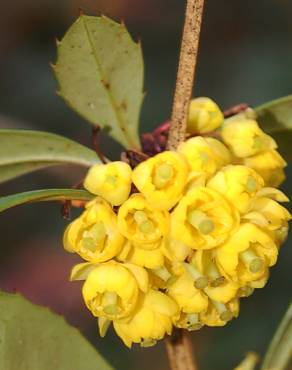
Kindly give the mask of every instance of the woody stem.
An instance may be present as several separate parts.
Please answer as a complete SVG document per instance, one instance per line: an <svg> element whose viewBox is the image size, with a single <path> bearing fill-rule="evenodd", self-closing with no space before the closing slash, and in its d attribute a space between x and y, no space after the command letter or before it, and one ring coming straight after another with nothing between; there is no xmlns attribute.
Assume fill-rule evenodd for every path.
<svg viewBox="0 0 292 370"><path fill-rule="evenodd" d="M203 11L204 4L204 0L187 0L185 20L178 70L170 128L167 146L168 150L175 150L181 142L185 141L189 105L192 94L198 50L199 41ZM194 357L190 335L186 330L178 329L173 336L166 339L166 347L171 370L198 370Z"/></svg>
<svg viewBox="0 0 292 370"><path fill-rule="evenodd" d="M187 4L182 42L179 63L172 113L171 122L167 146L171 150L175 150L179 144L185 140L188 111L194 82L195 72L202 18L204 4L204 0L187 0Z"/></svg>

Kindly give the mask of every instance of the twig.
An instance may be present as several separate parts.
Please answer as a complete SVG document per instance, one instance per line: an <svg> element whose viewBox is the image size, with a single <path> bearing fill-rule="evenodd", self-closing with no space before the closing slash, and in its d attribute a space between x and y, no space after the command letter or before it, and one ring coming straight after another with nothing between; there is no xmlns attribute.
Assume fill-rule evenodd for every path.
<svg viewBox="0 0 292 370"><path fill-rule="evenodd" d="M186 132L187 120L189 105L192 94L198 50L199 41L202 17L204 4L204 0L187 0L187 4L185 20L180 57L174 99L170 130L167 147L171 150L176 149L180 142L184 141Z"/></svg>
<svg viewBox="0 0 292 370"><path fill-rule="evenodd" d="M186 134L187 120L189 105L192 94L198 50L199 41L203 11L204 4L204 0L187 0L185 20L180 56L173 107L171 122L167 145L168 149L172 150L176 149L179 144L185 140ZM166 340L166 346L170 365L172 370L197 370L191 342L190 335L186 330L175 330L175 335Z"/></svg>
<svg viewBox="0 0 292 370"><path fill-rule="evenodd" d="M196 363L194 355L192 349L192 344L190 334L187 330L180 329L176 329L173 335L166 339L166 347L169 361L172 370L198 370Z"/></svg>

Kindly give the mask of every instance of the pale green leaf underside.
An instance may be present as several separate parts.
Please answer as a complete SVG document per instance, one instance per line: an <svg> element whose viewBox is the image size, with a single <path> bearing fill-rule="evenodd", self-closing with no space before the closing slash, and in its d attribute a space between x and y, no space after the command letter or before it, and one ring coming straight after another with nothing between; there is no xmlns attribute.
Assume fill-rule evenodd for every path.
<svg viewBox="0 0 292 370"><path fill-rule="evenodd" d="M292 95L263 104L255 109L257 113L259 122L264 131L268 133L275 138L279 146L279 150L286 160L291 160L292 158Z"/></svg>
<svg viewBox="0 0 292 370"><path fill-rule="evenodd" d="M59 93L71 107L87 120L94 125L98 125L107 130L111 136L125 147L139 147L138 124L143 96L143 86L144 72L143 59L140 44L134 42L123 24L117 23L106 17L96 17L81 15L70 28L58 45L57 64L53 67L60 87Z"/></svg>
<svg viewBox="0 0 292 370"><path fill-rule="evenodd" d="M88 201L93 199L95 196L85 190L69 189L45 189L43 190L39 190L26 192L5 196L0 198L0 212L4 211L8 209L22 204L34 202L49 201L81 200Z"/></svg>
<svg viewBox="0 0 292 370"><path fill-rule="evenodd" d="M68 325L62 317L53 313L48 309L31 303L19 295L0 292L0 369L11 370L100 370L113 370L108 364L86 340L78 330Z"/></svg>
<svg viewBox="0 0 292 370"><path fill-rule="evenodd" d="M61 136L45 132L26 130L12 130L0 129L0 183L30 172L53 165L62 164L74 164L89 167L101 161L99 159L94 151L78 143Z"/></svg>

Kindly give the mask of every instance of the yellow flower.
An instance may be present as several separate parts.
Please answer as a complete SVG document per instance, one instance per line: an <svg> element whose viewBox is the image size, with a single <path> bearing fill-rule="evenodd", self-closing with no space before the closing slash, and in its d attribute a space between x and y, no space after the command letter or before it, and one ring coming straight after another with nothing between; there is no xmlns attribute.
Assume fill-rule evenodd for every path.
<svg viewBox="0 0 292 370"><path fill-rule="evenodd" d="M213 248L223 243L226 239L230 237L237 228L239 224L239 215L237 210L219 193L212 189L204 187L198 187L193 189L183 197L171 215L171 236L176 240L180 241L193 249L208 249Z"/></svg>
<svg viewBox="0 0 292 370"><path fill-rule="evenodd" d="M160 211L153 209L152 204L147 202L143 195L139 194L134 194L119 208L118 217L118 226L121 233L129 240L136 243L144 243L148 244L160 242L163 237L167 234L169 226L169 215L167 211Z"/></svg>
<svg viewBox="0 0 292 370"><path fill-rule="evenodd" d="M254 155L261 152L277 148L277 145L273 138L263 132L256 121L251 119L239 118L235 117L225 121L222 127L221 134L224 142L230 149L235 156L242 158Z"/></svg>
<svg viewBox="0 0 292 370"><path fill-rule="evenodd" d="M212 178L211 178L207 184L208 187L213 189L219 192L229 199L228 200L242 213L247 212L250 208L254 197L259 190L264 186L264 182L262 178L258 175L256 171L248 167L239 165L228 165L220 171Z"/></svg>
<svg viewBox="0 0 292 370"><path fill-rule="evenodd" d="M131 181L132 171L130 166L124 162L118 161L105 164L97 164L90 168L84 182L84 187L90 192L104 198L114 206L118 206L122 204L129 196L131 188Z"/></svg>
<svg viewBox="0 0 292 370"><path fill-rule="evenodd" d="M237 296L237 292L239 288L239 285L231 281L228 281L220 272L216 264L214 256L216 256L212 250L199 250L194 253L191 262L188 266L189 269L192 273L195 280L195 285L201 286L207 296L212 300L217 301L221 303L226 303Z"/></svg>
<svg viewBox="0 0 292 370"><path fill-rule="evenodd" d="M118 258L123 261L127 261L134 264L151 269L155 269L160 267L164 265L164 255L162 246L163 242L161 241L153 243L137 243L128 241L125 246Z"/></svg>
<svg viewBox="0 0 292 370"><path fill-rule="evenodd" d="M196 172L203 173L208 177L212 176L215 172L223 166L231 162L231 156L228 150L223 143L213 138L204 137L196 136L180 144L177 150L180 153L186 158L192 171Z"/></svg>
<svg viewBox="0 0 292 370"><path fill-rule="evenodd" d="M167 291L168 295L174 299L178 305L181 311L188 314L199 313L206 310L208 306L208 298L201 289L196 288L193 278L189 271L186 271L173 282L169 283Z"/></svg>
<svg viewBox="0 0 292 370"><path fill-rule="evenodd" d="M224 304L214 301L210 302L209 306L207 311L202 313L200 316L200 321L204 324L211 327L218 326L223 326L233 318L238 317L239 311L239 299L234 299L227 303L228 304Z"/></svg>
<svg viewBox="0 0 292 370"><path fill-rule="evenodd" d="M117 217L110 206L103 200L97 198L86 205L86 209L79 218L76 219L66 228L63 239L64 248L70 252L76 252L84 259L91 262L103 262L109 260L117 255L120 251L124 242L124 238L118 229L117 221Z"/></svg>
<svg viewBox="0 0 292 370"><path fill-rule="evenodd" d="M193 99L190 104L188 120L187 125L187 131L191 134L202 134L210 132L215 130L223 123L224 119L223 114L218 106L214 101L209 98L205 97L198 97L200 98Z"/></svg>
<svg viewBox="0 0 292 370"><path fill-rule="evenodd" d="M269 188L265 188L258 192L257 196L254 201L250 213L246 214L244 218L257 225L272 235L276 242L280 246L284 242L287 236L288 232L288 222L291 218L291 216L287 209L282 206L277 202L286 202L290 200L286 197L283 193L277 189Z"/></svg>
<svg viewBox="0 0 292 370"><path fill-rule="evenodd" d="M135 169L132 176L133 182L137 188L145 197L154 209L163 210L169 210L175 205L180 198L184 187L185 186L189 170L186 162L182 156L175 152L165 151L139 164Z"/></svg>
<svg viewBox="0 0 292 370"><path fill-rule="evenodd" d="M277 187L285 180L285 174L283 169L287 166L286 162L279 153L275 150L270 150L268 151L262 152L256 155L249 157L243 159L243 164L249 167L254 169L262 176L265 181L266 186Z"/></svg>
<svg viewBox="0 0 292 370"><path fill-rule="evenodd" d="M268 276L268 268L277 262L278 249L273 239L256 225L250 223L246 223L241 225L238 231L224 244L216 250L216 260L219 270L227 279L238 283L242 285L246 285L246 283L251 283L261 281L260 286L264 285ZM253 287L260 287L255 285L250 284Z"/></svg>
<svg viewBox="0 0 292 370"><path fill-rule="evenodd" d="M140 290L146 292L148 289L148 274L143 268L129 264L121 264L115 261L111 261L99 265L88 274L82 290L84 300L87 307L95 317L103 317L111 320L123 318L128 316L135 310Z"/></svg>
<svg viewBox="0 0 292 370"><path fill-rule="evenodd" d="M118 335L128 347L132 347L132 343L139 343L143 346L146 347L154 345L156 341L163 338L165 334L171 334L172 330L172 318L178 314L178 308L175 302L169 297L161 292L153 290L150 290L149 292L139 298L139 300L137 308L130 320L118 320L114 321L114 329Z"/></svg>

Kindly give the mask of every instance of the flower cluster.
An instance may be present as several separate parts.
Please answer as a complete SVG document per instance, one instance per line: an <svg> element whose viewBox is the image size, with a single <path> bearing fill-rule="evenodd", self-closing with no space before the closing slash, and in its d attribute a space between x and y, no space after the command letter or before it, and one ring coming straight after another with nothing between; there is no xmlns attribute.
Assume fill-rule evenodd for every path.
<svg viewBox="0 0 292 370"><path fill-rule="evenodd" d="M276 264L279 248L287 236L290 213L279 203L288 201L287 197L276 188L284 178L283 169L285 162L277 151L275 141L260 129L255 119L241 115L225 120L218 106L208 98L199 98L191 102L188 129L191 137L174 151L165 151L146 160L133 169L126 163L120 161L96 165L90 169L83 186L97 197L88 203L83 213L67 227L64 237L64 246L67 251L77 253L86 261L74 267L71 274L71 280L85 280L82 291L86 306L98 320L100 335L104 336L111 323L125 344L130 347L134 342L148 347L171 332L173 327L196 330L204 326L222 326L239 314L239 298L251 295L256 288L262 288L267 281L270 267Z"/></svg>

